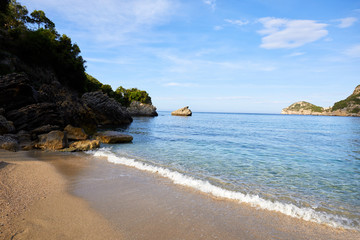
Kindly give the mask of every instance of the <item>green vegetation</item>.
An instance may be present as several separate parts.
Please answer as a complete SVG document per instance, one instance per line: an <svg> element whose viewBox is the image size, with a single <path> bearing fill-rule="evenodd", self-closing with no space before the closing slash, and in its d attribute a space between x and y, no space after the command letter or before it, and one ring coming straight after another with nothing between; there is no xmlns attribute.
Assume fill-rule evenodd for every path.
<svg viewBox="0 0 360 240"><path fill-rule="evenodd" d="M288 110L294 111L298 111L302 109L303 110L311 110L313 112L322 112L325 110L322 107L318 106L315 105L307 102L299 102L301 103L296 103L290 106L289 106Z"/></svg>
<svg viewBox="0 0 360 240"><path fill-rule="evenodd" d="M139 101L143 103L151 103L151 99L147 92L136 88L126 89L120 87L114 92L110 85L103 84L95 78L85 72L85 62L80 54L80 48L76 43L72 43L71 39L66 34L61 35L55 30L55 25L46 15L42 10L34 10L30 15L27 9L15 0L0 0L0 59L7 59L4 63L0 63L0 75L7 74L13 72L25 72L36 79L40 76L39 72L49 72L54 73L57 79L64 85L76 90L80 93L95 91L100 90L116 100L125 106L129 106L132 101Z"/></svg>
<svg viewBox="0 0 360 240"><path fill-rule="evenodd" d="M360 113L360 108L358 107L356 107L349 112L353 113Z"/></svg>
<svg viewBox="0 0 360 240"><path fill-rule="evenodd" d="M148 104L152 104L151 99L151 98L147 92L136 88L126 89L121 86L116 89L114 92L111 86L106 84L104 86L102 83L92 76L88 74L86 74L87 79L86 86L86 90L90 92L93 91L98 91L100 90L105 93L110 97L113 98L119 102L124 106L128 107L131 103L133 101L138 101L142 103Z"/></svg>
<svg viewBox="0 0 360 240"><path fill-rule="evenodd" d="M360 93L356 94L353 94L349 96L349 97L344 100L343 100L336 102L332 108L332 111L334 111L346 108L352 104L359 104L360 106ZM356 109L355 107L354 111ZM358 112L353 112L356 113Z"/></svg>

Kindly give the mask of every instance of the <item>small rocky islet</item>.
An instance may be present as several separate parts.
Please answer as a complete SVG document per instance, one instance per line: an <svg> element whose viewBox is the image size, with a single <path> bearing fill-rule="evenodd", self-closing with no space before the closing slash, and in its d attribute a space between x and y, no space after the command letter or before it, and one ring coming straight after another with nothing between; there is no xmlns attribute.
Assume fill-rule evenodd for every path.
<svg viewBox="0 0 360 240"><path fill-rule="evenodd" d="M360 117L360 85L358 85L350 96L343 100L336 102L332 107L324 108L304 101L300 101L292 104L288 107L283 109L282 110L281 114L294 115L312 115L335 116L347 116Z"/></svg>

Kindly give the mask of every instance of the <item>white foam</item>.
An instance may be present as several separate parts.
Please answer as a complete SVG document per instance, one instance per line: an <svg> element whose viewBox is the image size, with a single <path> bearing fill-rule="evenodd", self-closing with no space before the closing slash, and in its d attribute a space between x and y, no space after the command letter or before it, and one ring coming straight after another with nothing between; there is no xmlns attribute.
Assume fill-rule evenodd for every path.
<svg viewBox="0 0 360 240"><path fill-rule="evenodd" d="M267 210L279 212L292 217L302 219L308 221L324 224L334 227L340 227L348 229L353 229L360 230L356 227L352 227L352 224L350 220L344 217L318 212L311 208L301 208L291 204L283 203L276 201L272 201L261 198L257 195L245 194L238 192L227 190L214 185L206 181L196 179L192 177L161 167L154 166L131 159L117 156L108 149L100 149L100 150L88 152L97 157L106 157L109 162L136 168L145 171L157 174L173 181L173 183L193 188L202 192L218 197L237 201L241 203L247 203L254 207L256 207Z"/></svg>

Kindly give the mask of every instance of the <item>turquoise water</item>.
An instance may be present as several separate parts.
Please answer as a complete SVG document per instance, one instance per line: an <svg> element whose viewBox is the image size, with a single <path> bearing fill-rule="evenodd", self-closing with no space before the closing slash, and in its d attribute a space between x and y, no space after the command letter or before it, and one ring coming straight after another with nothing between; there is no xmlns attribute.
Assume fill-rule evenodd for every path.
<svg viewBox="0 0 360 240"><path fill-rule="evenodd" d="M310 116L255 114L196 113L189 117L171 116L169 112L160 112L157 118L134 118L134 122L127 128L117 130L134 136L133 144L105 145L105 149L98 150L97 155L107 155L110 162L133 166L146 171L151 171L172 179L175 183L185 185L213 195L249 203L256 207L277 211L294 217L335 226L360 230L360 118L344 117Z"/></svg>

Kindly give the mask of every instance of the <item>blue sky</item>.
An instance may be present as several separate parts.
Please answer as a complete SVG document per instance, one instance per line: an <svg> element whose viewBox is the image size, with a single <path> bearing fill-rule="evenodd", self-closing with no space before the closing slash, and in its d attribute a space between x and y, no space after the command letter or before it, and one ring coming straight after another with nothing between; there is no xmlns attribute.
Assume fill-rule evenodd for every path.
<svg viewBox="0 0 360 240"><path fill-rule="evenodd" d="M360 82L360 1L345 0L169 0L29 0L19 2L26 6L30 12L36 9L44 10L48 17L54 22L59 33L67 35L80 46L87 68L87 72L106 84L110 84L114 90L120 85L129 88L136 87L149 92L155 106L160 110L173 110L188 105L194 111L278 113L293 102L303 100L326 107L348 96Z"/></svg>

